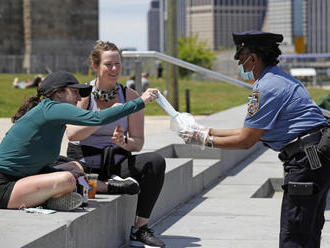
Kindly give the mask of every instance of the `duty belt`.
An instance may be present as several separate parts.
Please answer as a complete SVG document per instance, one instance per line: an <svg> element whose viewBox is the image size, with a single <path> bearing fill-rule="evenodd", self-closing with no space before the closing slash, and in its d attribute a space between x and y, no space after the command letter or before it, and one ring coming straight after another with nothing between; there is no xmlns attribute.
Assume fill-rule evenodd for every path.
<svg viewBox="0 0 330 248"><path fill-rule="evenodd" d="M290 161L293 157L299 153L300 153L304 152L307 156L309 160L311 169L317 169L321 167L322 166L319 159L317 152L317 144L318 144L320 140L322 135L321 128L319 130L309 133L299 137L292 141L284 147L281 151L278 156L279 158L282 162L286 162Z"/></svg>

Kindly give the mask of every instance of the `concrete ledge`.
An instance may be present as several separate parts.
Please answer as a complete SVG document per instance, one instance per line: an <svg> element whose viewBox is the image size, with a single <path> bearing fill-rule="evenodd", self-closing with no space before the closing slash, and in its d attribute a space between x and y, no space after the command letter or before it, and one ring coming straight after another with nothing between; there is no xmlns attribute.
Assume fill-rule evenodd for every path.
<svg viewBox="0 0 330 248"><path fill-rule="evenodd" d="M61 212L51 215L30 214L23 211L7 210L0 210L0 233L0 241L3 247L65 247L70 248L105 247L120 247L128 242L130 227L134 220L137 196L120 196L96 195L96 200L91 200L87 210L66 213ZM196 146L182 144L182 140L172 132L168 131L161 134L153 134L147 136L144 152L154 151L159 153L165 157L167 166L164 185L151 217L151 224L167 215L176 207L184 203L214 182L220 177L226 177L229 170L258 151L263 145L258 144L248 150L226 150L206 148L202 150ZM228 115L241 113L242 108L238 107L220 114L210 116L209 121L216 125L221 119L228 120ZM239 127L241 124L234 125L226 122L229 128Z"/></svg>
<svg viewBox="0 0 330 248"><path fill-rule="evenodd" d="M101 195L97 194L96 199L90 200L87 210L66 213L60 212L50 215L30 214L23 211L11 210L1 210L0 215L2 220L0 226L0 230L2 234L1 243L8 247L66 247L70 248L105 247L119 247L128 241L130 227L134 218L136 202L136 196L117 196ZM185 202L195 195L200 192L220 177L225 175L227 171L234 166L236 161L241 161L256 149L258 149L258 145L245 152L239 151L231 151L227 154L227 150L212 149L204 151L198 150L193 154L184 152L196 148L186 145L172 145L157 151L166 157L166 161L167 167L164 185L151 217L151 223L154 223L162 217L167 215L172 209ZM214 159L170 158L177 156L188 156L199 157L198 152L212 153L214 158L227 157L226 161ZM8 229L8 223L15 223L9 227Z"/></svg>

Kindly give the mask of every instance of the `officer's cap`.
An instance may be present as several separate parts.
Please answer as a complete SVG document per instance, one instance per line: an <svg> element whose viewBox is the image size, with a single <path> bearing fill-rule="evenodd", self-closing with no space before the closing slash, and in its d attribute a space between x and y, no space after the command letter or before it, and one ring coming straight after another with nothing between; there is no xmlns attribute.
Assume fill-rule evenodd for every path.
<svg viewBox="0 0 330 248"><path fill-rule="evenodd" d="M249 45L260 46L268 46L270 47L279 43L283 41L283 35L279 34L257 31L258 30L254 30L250 31L234 33L233 34L233 40L236 46L236 52L234 57L237 61L239 59L238 57L241 50L245 47L249 47Z"/></svg>

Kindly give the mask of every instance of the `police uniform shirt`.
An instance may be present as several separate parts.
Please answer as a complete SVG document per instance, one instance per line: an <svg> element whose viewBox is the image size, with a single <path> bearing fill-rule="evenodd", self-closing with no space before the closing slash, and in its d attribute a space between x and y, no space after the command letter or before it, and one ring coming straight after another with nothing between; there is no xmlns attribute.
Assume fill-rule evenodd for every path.
<svg viewBox="0 0 330 248"><path fill-rule="evenodd" d="M279 151L286 143L295 139L298 135L319 125L326 125L326 121L321 111L312 99L307 91L304 87L301 82L284 72L277 66L272 66L265 69L254 84L252 93L249 97L248 106L248 112L243 126L250 128L262 129L266 130L260 140L275 151Z"/></svg>

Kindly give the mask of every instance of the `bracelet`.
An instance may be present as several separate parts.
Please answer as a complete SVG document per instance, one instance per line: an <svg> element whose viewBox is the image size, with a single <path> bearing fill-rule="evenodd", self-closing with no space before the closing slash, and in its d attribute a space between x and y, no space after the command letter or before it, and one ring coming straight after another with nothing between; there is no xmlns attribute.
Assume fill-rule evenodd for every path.
<svg viewBox="0 0 330 248"><path fill-rule="evenodd" d="M207 142L207 146L213 148L213 146L214 136L209 136L209 138Z"/></svg>

